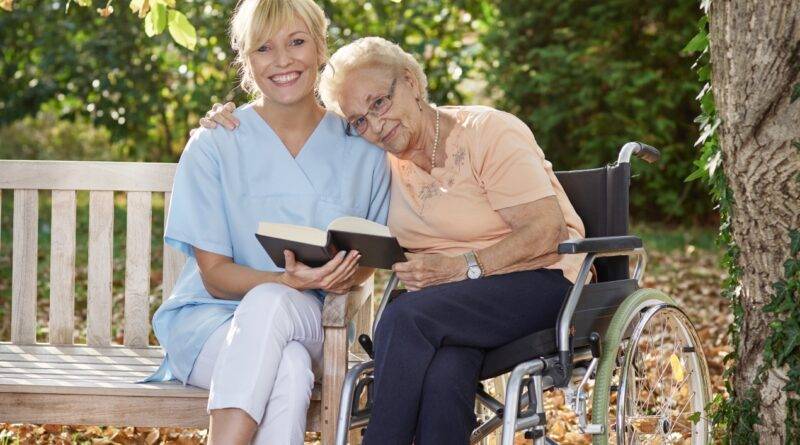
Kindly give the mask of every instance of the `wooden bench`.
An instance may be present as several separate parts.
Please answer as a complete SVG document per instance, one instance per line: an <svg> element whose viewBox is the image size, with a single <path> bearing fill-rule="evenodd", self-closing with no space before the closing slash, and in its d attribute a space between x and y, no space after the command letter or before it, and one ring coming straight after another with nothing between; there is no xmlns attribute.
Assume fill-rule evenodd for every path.
<svg viewBox="0 0 800 445"><path fill-rule="evenodd" d="M164 353L160 347L149 344L151 304L156 305L161 299L151 293L151 210L154 195L164 193L164 208L167 212L176 164L146 163L0 160L0 189L13 189L13 244L11 296L11 342L0 342L0 422L208 428L207 391L175 382L140 384L134 382L156 370ZM354 319L360 332L368 332L372 317L373 279L346 295L327 295L323 310L324 339L324 380L315 386L308 418L308 430L322 432L323 444L333 442L341 386L348 362L347 324ZM51 252L49 274L49 343L36 343L39 190L52 192ZM73 344L75 319L76 191L89 192L89 221L86 344ZM126 195L126 230L123 345L112 343L112 289L115 193ZM159 296L168 298L184 262L182 254L163 244L163 277Z"/></svg>

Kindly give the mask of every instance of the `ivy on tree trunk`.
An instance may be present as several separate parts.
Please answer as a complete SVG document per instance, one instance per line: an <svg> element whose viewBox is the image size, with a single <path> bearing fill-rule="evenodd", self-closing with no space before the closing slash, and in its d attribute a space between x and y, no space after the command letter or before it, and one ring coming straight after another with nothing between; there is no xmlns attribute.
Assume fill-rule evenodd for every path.
<svg viewBox="0 0 800 445"><path fill-rule="evenodd" d="M800 295L798 255L800 251L800 131L800 103L795 92L800 81L800 9L793 0L758 1L703 1L708 10L710 70L700 74L710 76L712 116L701 116L701 125L712 123L709 134L717 133L718 151L704 149L700 162L713 186L723 214L721 236L729 248L726 257L735 280L728 284L736 321L732 331L735 350L733 371L728 375L731 400L719 404L714 418L727 429L726 440L735 443L798 443L800 439L800 406L797 383L800 378ZM705 24L701 22L701 36Z"/></svg>

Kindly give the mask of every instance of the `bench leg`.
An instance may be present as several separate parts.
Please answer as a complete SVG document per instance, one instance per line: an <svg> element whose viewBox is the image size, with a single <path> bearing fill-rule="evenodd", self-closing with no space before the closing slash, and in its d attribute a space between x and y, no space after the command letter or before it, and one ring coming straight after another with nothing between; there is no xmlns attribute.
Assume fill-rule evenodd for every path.
<svg viewBox="0 0 800 445"><path fill-rule="evenodd" d="M341 390L347 368L347 329L343 327L326 327L324 345L324 364L322 391L322 445L333 445L335 434Z"/></svg>

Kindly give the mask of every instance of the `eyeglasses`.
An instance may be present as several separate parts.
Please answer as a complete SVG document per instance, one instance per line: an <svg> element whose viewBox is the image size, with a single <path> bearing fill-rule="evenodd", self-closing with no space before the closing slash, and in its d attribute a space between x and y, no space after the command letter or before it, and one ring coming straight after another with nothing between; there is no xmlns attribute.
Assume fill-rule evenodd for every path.
<svg viewBox="0 0 800 445"><path fill-rule="evenodd" d="M369 128L369 122L367 116L372 115L376 117L379 117L386 113L391 107L397 79L395 78L391 84L388 93L375 99L370 105L366 114L357 117L349 121L348 122L345 131L348 136L363 135Z"/></svg>

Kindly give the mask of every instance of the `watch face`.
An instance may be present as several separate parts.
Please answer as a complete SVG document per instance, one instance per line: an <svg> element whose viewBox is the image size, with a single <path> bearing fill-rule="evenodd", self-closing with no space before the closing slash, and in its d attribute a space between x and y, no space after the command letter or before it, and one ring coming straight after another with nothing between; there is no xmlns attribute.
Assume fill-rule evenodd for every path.
<svg viewBox="0 0 800 445"><path fill-rule="evenodd" d="M469 279L475 279L480 278L481 274L481 272L480 268L476 267L469 267L468 272L467 274Z"/></svg>

